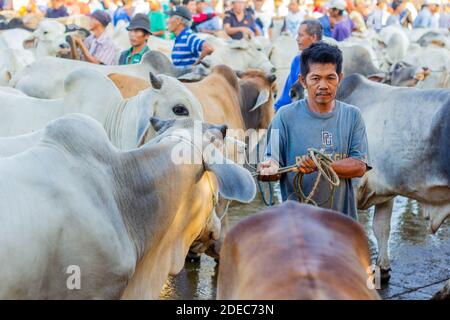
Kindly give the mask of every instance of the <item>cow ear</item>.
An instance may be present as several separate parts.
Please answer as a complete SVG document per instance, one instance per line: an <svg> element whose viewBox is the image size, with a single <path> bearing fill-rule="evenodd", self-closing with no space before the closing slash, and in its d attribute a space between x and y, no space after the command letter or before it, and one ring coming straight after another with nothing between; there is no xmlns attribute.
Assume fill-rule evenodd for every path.
<svg viewBox="0 0 450 320"><path fill-rule="evenodd" d="M247 203L251 202L254 198L256 194L256 188L254 180L249 171L237 165L233 162L223 157L217 149L215 151L216 154L214 163L205 163L206 170L214 173L218 183L219 194L226 199Z"/></svg>
<svg viewBox="0 0 450 320"><path fill-rule="evenodd" d="M255 110L264 104L269 101L270 95L270 94L269 90L265 89L264 89L260 91L255 104L251 110L248 111L251 112Z"/></svg>
<svg viewBox="0 0 450 320"><path fill-rule="evenodd" d="M378 74L374 74L367 76L368 79L375 82L384 82L386 78L386 74L384 73L376 73Z"/></svg>
<svg viewBox="0 0 450 320"><path fill-rule="evenodd" d="M23 43L23 48L26 49L30 49L35 47L36 46L36 42L37 38L36 39L35 35L31 35L31 36L24 40Z"/></svg>

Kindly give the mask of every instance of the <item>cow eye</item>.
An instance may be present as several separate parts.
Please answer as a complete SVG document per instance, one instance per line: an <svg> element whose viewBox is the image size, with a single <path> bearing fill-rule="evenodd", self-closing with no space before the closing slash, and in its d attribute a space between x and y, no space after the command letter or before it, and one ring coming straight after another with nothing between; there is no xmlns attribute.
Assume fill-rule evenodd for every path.
<svg viewBox="0 0 450 320"><path fill-rule="evenodd" d="M48 31L44 31L43 34L46 35L48 34Z"/></svg>
<svg viewBox="0 0 450 320"><path fill-rule="evenodd" d="M172 110L175 115L182 116L189 116L189 112L187 108L183 105L180 104L173 107Z"/></svg>

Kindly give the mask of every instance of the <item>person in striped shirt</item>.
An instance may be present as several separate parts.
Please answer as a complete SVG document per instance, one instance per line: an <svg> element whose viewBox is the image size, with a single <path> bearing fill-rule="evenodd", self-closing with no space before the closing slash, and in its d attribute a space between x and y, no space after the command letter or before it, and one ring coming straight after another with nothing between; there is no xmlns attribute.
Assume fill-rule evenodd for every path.
<svg viewBox="0 0 450 320"><path fill-rule="evenodd" d="M74 37L74 41L80 49L82 54L81 58L88 62L107 65L116 64L115 58L116 52L116 48L112 39L105 31L106 27L111 21L110 17L105 11L97 10L90 15L90 30L92 34L83 41L80 37Z"/></svg>
<svg viewBox="0 0 450 320"><path fill-rule="evenodd" d="M177 67L183 68L198 64L205 57L211 54L214 50L208 43L198 37L190 28L192 17L191 13L186 6L175 6L167 13L170 17L168 23L168 30L176 35L173 49L171 57L172 59L172 63Z"/></svg>

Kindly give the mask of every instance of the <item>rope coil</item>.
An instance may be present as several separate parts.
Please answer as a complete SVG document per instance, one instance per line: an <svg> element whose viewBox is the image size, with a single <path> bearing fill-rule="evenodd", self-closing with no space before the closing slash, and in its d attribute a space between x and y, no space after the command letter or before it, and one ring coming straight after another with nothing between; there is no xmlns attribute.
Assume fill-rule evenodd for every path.
<svg viewBox="0 0 450 320"><path fill-rule="evenodd" d="M317 206L322 206L330 201L330 208L334 207L333 206L334 194L335 188L339 186L340 180L338 176L332 167L333 160L321 151L314 148L307 148L307 154L316 166L318 172L317 177L309 194L307 196L302 189L302 183L304 174L298 170L298 164L282 167L278 169L277 174L281 174L291 172L296 172L293 182L295 194L300 202ZM330 195L326 200L319 203L313 199L315 195L322 177L324 178L330 187ZM255 177L260 175L260 172L255 172L251 175Z"/></svg>

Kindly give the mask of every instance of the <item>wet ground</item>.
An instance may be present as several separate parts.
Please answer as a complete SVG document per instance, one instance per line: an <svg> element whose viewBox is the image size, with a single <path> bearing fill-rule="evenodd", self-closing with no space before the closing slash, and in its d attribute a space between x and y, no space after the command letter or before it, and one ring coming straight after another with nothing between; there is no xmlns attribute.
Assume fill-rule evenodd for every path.
<svg viewBox="0 0 450 320"><path fill-rule="evenodd" d="M401 197L396 197L392 219L391 235L389 246L392 270L391 279L388 285L379 290L380 295L385 299L428 299L443 286L445 281L450 279L450 220L446 221L435 235L429 233L418 202ZM181 273L174 277L169 278L161 294L162 299L215 299L217 273L216 262L203 254L199 263L187 263ZM260 200L256 200L248 205L235 204L229 211L231 225L235 224L245 217L263 210L265 206ZM372 231L372 223L373 209L359 212L359 219L367 231L373 258L375 259L376 249L376 241Z"/></svg>

